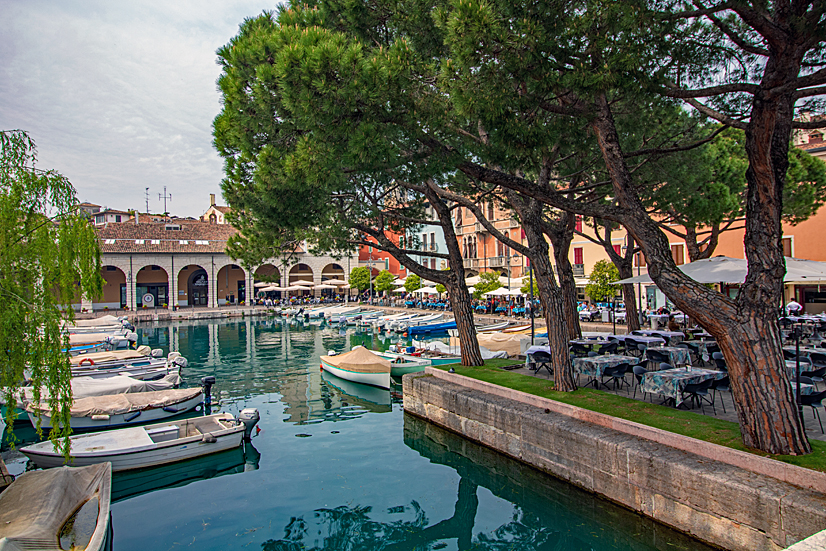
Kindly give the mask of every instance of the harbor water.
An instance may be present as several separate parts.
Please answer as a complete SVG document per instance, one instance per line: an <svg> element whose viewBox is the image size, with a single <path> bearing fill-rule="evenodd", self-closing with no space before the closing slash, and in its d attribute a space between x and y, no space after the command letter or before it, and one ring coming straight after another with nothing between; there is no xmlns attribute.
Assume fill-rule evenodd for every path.
<svg viewBox="0 0 826 551"><path fill-rule="evenodd" d="M251 442L239 449L163 467L114 475L112 517L114 551L192 549L204 550L257 549L266 551L331 550L597 550L709 550L706 546L679 533L402 412L401 384L388 391L343 381L320 371L319 356L330 350L345 351L358 344L385 349L389 342L358 330L275 318L189 323L161 323L137 328L143 345L181 352L190 362L182 374L187 385L196 386L208 374L217 378L212 397L220 403L213 411L237 412L246 407L258 408L262 416Z"/></svg>

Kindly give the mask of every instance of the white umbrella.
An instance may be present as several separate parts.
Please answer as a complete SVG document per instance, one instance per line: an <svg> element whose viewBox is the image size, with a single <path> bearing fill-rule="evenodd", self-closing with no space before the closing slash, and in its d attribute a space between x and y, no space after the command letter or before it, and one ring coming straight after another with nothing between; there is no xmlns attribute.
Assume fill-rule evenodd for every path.
<svg viewBox="0 0 826 551"><path fill-rule="evenodd" d="M297 291L310 290L310 288L305 286L297 285L292 285L283 289L285 291Z"/></svg>
<svg viewBox="0 0 826 551"><path fill-rule="evenodd" d="M395 293L403 293L407 291L403 288L399 288L392 291L390 292Z"/></svg>
<svg viewBox="0 0 826 551"><path fill-rule="evenodd" d="M314 287L315 285L312 281L302 280L298 280L300 281L296 281L290 282L291 287L292 286L299 286L310 287Z"/></svg>
<svg viewBox="0 0 826 551"><path fill-rule="evenodd" d="M412 292L416 293L433 294L438 294L438 292L435 287L424 287L417 290Z"/></svg>
<svg viewBox="0 0 826 551"><path fill-rule="evenodd" d="M393 282L393 285L399 286L403 286L406 282L406 278L402 278L404 279L398 279Z"/></svg>
<svg viewBox="0 0 826 551"><path fill-rule="evenodd" d="M474 286L481 281L481 280L480 276L472 276L474 277L466 278L465 281L466 285L471 287Z"/></svg>
<svg viewBox="0 0 826 551"><path fill-rule="evenodd" d="M322 284L333 285L334 285L338 286L347 284L348 282L341 279L330 279L322 281Z"/></svg>
<svg viewBox="0 0 826 551"><path fill-rule="evenodd" d="M512 290L505 287L501 287L489 292L483 294L487 296L514 296L522 294L521 290Z"/></svg>
<svg viewBox="0 0 826 551"><path fill-rule="evenodd" d="M331 285L324 283L316 286L315 285L315 289L335 289L338 287L335 285Z"/></svg>
<svg viewBox="0 0 826 551"><path fill-rule="evenodd" d="M264 281L260 282L254 283L254 287L258 288L260 287L264 287L271 286L272 284L268 282L262 282Z"/></svg>
<svg viewBox="0 0 826 551"><path fill-rule="evenodd" d="M259 290L263 292L279 291L283 291L285 289L284 288L274 285L269 285L271 286L264 287Z"/></svg>

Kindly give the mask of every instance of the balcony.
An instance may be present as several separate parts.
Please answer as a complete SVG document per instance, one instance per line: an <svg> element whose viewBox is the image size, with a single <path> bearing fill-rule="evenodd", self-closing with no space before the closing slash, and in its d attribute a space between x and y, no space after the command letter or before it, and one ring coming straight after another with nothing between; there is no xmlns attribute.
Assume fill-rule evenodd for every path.
<svg viewBox="0 0 826 551"><path fill-rule="evenodd" d="M500 267L504 267L508 265L508 257L502 256L495 257L488 258L489 266L493 268Z"/></svg>
<svg viewBox="0 0 826 551"><path fill-rule="evenodd" d="M463 264L464 268L469 268L478 269L481 263L480 259L476 258L465 258L467 259L463 259Z"/></svg>
<svg viewBox="0 0 826 551"><path fill-rule="evenodd" d="M507 228L515 228L520 227L520 222L515 219L511 219L507 221Z"/></svg>
<svg viewBox="0 0 826 551"><path fill-rule="evenodd" d="M487 233L488 231L484 226L484 225L478 222L477 221L474 225L474 231L477 233Z"/></svg>
<svg viewBox="0 0 826 551"><path fill-rule="evenodd" d="M576 277L584 277L585 275L585 269L584 264L573 264L573 275Z"/></svg>

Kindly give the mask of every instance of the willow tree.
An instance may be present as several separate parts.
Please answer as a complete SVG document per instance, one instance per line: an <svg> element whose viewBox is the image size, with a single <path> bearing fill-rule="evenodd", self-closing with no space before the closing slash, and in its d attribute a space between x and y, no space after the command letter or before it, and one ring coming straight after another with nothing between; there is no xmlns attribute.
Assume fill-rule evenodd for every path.
<svg viewBox="0 0 826 551"><path fill-rule="evenodd" d="M74 189L68 180L56 172L37 168L35 144L25 131L0 131L0 385L5 403L14 405L16 390L28 379L33 388L35 401L41 401L41 390L45 389L55 428L51 432L51 439L64 453L68 453L70 409L72 403L70 362L68 352L68 335L63 332L63 324L74 320L71 304L78 301L81 295L96 298L102 291L99 250L94 229L79 208ZM8 426L13 426L14 408L8 407L5 420Z"/></svg>

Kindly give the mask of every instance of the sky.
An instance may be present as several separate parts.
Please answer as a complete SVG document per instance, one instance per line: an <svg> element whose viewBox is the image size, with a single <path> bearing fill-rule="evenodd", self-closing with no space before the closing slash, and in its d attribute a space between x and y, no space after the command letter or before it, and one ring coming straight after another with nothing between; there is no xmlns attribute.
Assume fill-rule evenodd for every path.
<svg viewBox="0 0 826 551"><path fill-rule="evenodd" d="M142 0L135 2L115 2L104 0L0 0L0 130L22 129L28 132L37 145L39 169L53 169L68 177L77 190L78 199L121 210L133 209L146 210L145 188L149 187L149 211L163 213L163 201L158 198L166 190L172 197L166 209L178 216L200 216L209 206L209 193L216 193L219 205L223 163L212 145L212 121L222 108L216 82L220 72L215 52L235 35L242 20L276 8L277 0Z"/></svg>

